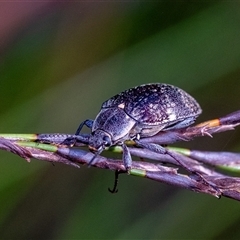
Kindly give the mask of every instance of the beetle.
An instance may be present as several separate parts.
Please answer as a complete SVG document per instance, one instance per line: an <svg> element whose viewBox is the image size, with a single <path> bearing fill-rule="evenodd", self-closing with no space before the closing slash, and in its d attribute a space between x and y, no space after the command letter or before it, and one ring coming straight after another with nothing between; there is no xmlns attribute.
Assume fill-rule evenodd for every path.
<svg viewBox="0 0 240 240"><path fill-rule="evenodd" d="M89 164L91 164L98 155L106 148L116 145L120 145L123 150L123 162L127 172L131 170L132 159L128 148L124 142L128 140L133 140L137 146L148 149L157 153L168 154L178 161L180 161L170 154L167 149L160 145L153 143L146 143L141 141L141 139L153 136L157 134L161 131L168 131L174 129L184 128L194 123L196 119L202 112L201 108L197 101L185 91L173 85L162 83L150 83L131 88L120 93L103 102L100 111L94 120L87 119L80 124L75 135L79 135L82 128L85 125L91 129L88 146L90 151L91 151L95 154Z"/></svg>

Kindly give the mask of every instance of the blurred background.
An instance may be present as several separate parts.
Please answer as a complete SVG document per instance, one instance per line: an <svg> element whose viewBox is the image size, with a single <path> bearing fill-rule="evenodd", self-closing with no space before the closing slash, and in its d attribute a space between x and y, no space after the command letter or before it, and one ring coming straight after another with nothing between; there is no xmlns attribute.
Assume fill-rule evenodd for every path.
<svg viewBox="0 0 240 240"><path fill-rule="evenodd" d="M203 114L198 118L198 122L225 115L240 108L240 5L238 1L178 1L132 2L51 2L0 2L0 133L49 133L53 132L74 133L80 122L88 118L94 119L100 108L102 102L121 91L140 84L154 82L164 82L179 86L195 97L203 108ZM119 190L118 194L110 194L106 189L113 186L114 172L90 168L83 166L79 169L59 164L53 165L49 163L33 160L30 164L18 157L6 152L0 151L0 239L174 239L240 239L240 203L231 199L223 198L219 200L207 195L199 194L148 180L125 175L120 175ZM240 151L240 128L234 131L214 135L213 139L205 137L176 145L194 149L222 151ZM119 159L120 155L111 156Z"/></svg>

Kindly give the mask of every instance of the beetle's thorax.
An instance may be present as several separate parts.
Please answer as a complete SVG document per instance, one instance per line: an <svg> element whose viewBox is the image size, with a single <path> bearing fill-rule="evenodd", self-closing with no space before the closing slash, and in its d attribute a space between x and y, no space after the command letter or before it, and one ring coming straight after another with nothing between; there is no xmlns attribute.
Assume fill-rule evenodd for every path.
<svg viewBox="0 0 240 240"><path fill-rule="evenodd" d="M92 131L92 133L89 140L89 146L97 149L101 146L103 146L106 138L106 136L111 139L111 145L121 142L127 139L129 139L129 134L133 128L136 124L136 121L130 117L125 113L123 109L119 108L105 108L107 109L102 109L100 112L97 116L93 124Z"/></svg>

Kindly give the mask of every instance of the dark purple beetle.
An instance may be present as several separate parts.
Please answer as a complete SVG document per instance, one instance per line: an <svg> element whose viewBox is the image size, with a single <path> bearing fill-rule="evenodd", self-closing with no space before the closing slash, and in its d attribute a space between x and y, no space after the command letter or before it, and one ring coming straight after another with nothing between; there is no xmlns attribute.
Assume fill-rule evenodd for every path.
<svg viewBox="0 0 240 240"><path fill-rule="evenodd" d="M138 86L127 90L114 96L103 103L100 111L94 120L87 120L81 123L76 133L77 136L84 125L88 126L91 130L91 134L89 140L89 149L95 153L95 155L90 163L107 147L118 145L122 146L123 150L123 160L127 171L131 170L131 156L127 147L123 141L130 140L135 141L138 146L160 153L167 153L166 149L160 145L152 143L145 143L141 142L141 139L155 135L161 131L167 131L171 129L175 129L187 127L193 123L197 117L202 112L201 108L194 98L180 88L168 84L158 83L152 83Z"/></svg>

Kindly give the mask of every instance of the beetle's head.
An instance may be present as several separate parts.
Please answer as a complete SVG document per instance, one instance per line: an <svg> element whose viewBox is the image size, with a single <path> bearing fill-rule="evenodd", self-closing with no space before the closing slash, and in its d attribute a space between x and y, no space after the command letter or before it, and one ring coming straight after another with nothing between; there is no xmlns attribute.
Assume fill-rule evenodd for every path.
<svg viewBox="0 0 240 240"><path fill-rule="evenodd" d="M106 147L110 147L113 144L112 141L111 135L104 131L100 129L97 129L96 131L92 133L89 139L89 147L90 151L94 152L98 154L100 154Z"/></svg>

